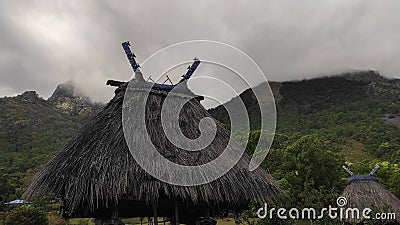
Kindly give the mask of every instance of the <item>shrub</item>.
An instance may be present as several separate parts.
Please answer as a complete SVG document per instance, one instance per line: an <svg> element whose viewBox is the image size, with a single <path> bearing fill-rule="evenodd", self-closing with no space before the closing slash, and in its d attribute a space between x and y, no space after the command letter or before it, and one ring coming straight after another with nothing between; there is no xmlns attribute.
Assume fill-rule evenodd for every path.
<svg viewBox="0 0 400 225"><path fill-rule="evenodd" d="M7 216L5 222L6 225L48 225L48 220L45 213L41 210L38 208L31 206L21 206L14 208Z"/></svg>

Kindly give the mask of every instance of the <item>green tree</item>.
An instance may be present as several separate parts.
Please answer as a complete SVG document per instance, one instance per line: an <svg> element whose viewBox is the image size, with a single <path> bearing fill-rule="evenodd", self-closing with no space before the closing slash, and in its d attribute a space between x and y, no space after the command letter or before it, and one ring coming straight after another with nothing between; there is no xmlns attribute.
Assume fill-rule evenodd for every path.
<svg viewBox="0 0 400 225"><path fill-rule="evenodd" d="M283 189L287 191L289 199L288 203L292 206L321 208L326 205L334 203L344 185L341 179L343 175L341 167L345 162L338 153L333 152L329 142L316 135L307 135L299 137L283 149L272 149L267 161L272 163L268 167L274 177L278 179ZM279 163L274 162L279 161Z"/></svg>
<svg viewBox="0 0 400 225"><path fill-rule="evenodd" d="M4 204L5 202L9 200L9 196L13 194L15 191L14 185L10 182L9 175L5 174L7 175L0 175L0 204ZM1 174L1 170L0 172Z"/></svg>
<svg viewBox="0 0 400 225"><path fill-rule="evenodd" d="M7 216L5 222L6 225L46 225L48 224L48 220L45 213L41 210L40 209L33 206L21 206L14 208Z"/></svg>

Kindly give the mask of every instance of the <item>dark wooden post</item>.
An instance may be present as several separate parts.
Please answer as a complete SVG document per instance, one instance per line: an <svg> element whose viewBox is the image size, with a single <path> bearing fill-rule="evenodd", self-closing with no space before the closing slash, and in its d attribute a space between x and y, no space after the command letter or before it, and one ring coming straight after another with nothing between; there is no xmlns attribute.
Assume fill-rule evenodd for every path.
<svg viewBox="0 0 400 225"><path fill-rule="evenodd" d="M239 218L239 214L236 210L234 213L234 216L235 224L238 225L240 224Z"/></svg>
<svg viewBox="0 0 400 225"><path fill-rule="evenodd" d="M157 206L155 202L153 204L153 213L154 221L154 225L158 225L158 219L157 210Z"/></svg>
<svg viewBox="0 0 400 225"><path fill-rule="evenodd" d="M175 197L174 201L174 205L175 219L175 225L179 225L179 221L178 206L177 200Z"/></svg>
<svg viewBox="0 0 400 225"><path fill-rule="evenodd" d="M115 219L118 218L118 214L119 212L118 208L114 207L112 211L112 214L111 219Z"/></svg>

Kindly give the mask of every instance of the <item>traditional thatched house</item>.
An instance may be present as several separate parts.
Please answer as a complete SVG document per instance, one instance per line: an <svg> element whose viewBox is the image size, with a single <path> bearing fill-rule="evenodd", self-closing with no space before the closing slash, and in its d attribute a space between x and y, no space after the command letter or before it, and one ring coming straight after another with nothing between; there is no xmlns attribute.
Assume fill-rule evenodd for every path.
<svg viewBox="0 0 400 225"><path fill-rule="evenodd" d="M174 218L181 222L192 223L195 218L207 216L220 210L232 210L239 211L245 208L250 201L271 202L279 190L271 176L265 171L259 168L250 172L248 168L250 157L244 154L236 165L223 176L209 183L195 186L179 186L166 183L152 177L138 165L128 148L123 132L122 115L124 96L129 83L113 82L108 83L118 86L114 97L101 112L88 122L81 130L36 176L24 195L28 197L50 192L54 193L62 199L64 216L71 217L91 217L96 218L160 216ZM201 97L195 95L184 85L172 94L170 87L163 85L157 85L152 87L147 99L146 110L146 123L150 137L160 154L171 161L183 165L200 165L208 162L219 156L228 144L230 148L239 148L238 143L228 143L229 135L220 123L216 122L217 126L216 137L212 143L201 151L185 151L174 146L167 139L160 122L160 117L162 105L167 94L171 94L173 99L183 98L190 99L179 115L182 133L191 138L196 138L200 133L199 122L203 117L212 117L200 103ZM144 96L143 87L148 87L149 83L142 79L141 74L137 73L135 78L130 81L131 89L138 97L128 101L141 101ZM147 135L143 133L136 133L138 139ZM140 148L140 142L136 147Z"/></svg>
<svg viewBox="0 0 400 225"><path fill-rule="evenodd" d="M345 209L353 208L357 208L361 211L364 209L369 208L372 210L371 215L372 216L376 213L395 213L397 222L400 222L400 200L394 195L388 191L381 185L378 183L378 179L373 176L373 173L378 169L377 165L374 170L370 174L364 175L354 175L350 170L346 169L351 175L351 177L346 179L349 183L341 195L346 198L347 202ZM352 218L346 218L346 222L354 222L361 223L365 220L360 213L360 219ZM394 221L390 219L388 219L381 220L385 222ZM387 217L387 214L384 216Z"/></svg>

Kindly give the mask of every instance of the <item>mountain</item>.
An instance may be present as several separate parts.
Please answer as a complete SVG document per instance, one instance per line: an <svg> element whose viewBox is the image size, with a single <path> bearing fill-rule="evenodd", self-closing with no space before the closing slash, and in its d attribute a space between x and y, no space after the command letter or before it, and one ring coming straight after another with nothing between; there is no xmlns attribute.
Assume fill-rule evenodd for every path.
<svg viewBox="0 0 400 225"><path fill-rule="evenodd" d="M84 113L72 104L77 102L75 96L65 96L69 93L61 92L62 88L58 88L49 101L39 97L35 91L27 91L22 94L15 97L8 97L0 98L0 203L20 196L22 189L27 183L31 175L39 168L56 154L60 149L80 128L88 119L93 114L89 111ZM59 107L62 101L65 101L63 105L70 104L73 111L69 111Z"/></svg>
<svg viewBox="0 0 400 225"><path fill-rule="evenodd" d="M277 133L288 135L295 133L310 134L319 134L336 145L338 150L342 152L347 160L351 162L367 159L373 159L390 160L398 164L400 152L400 130L397 126L400 119L400 80L387 78L374 71L358 71L360 72L347 73L329 77L324 77L306 80L277 83L270 83L275 97L278 116L277 127ZM243 92L240 96L246 107L251 119L251 127L258 130L260 126L258 103L251 89ZM229 126L230 121L224 107L237 99L210 110L211 115Z"/></svg>
<svg viewBox="0 0 400 225"><path fill-rule="evenodd" d="M307 114L320 111L332 107L337 107L349 103L367 100L374 100L391 101L388 113L392 115L398 113L396 104L400 104L400 80L386 78L374 71L359 71L361 72L348 73L327 77L316 78L307 80L284 82L270 82L269 84L273 93L277 107L278 113L281 113L293 110L300 114ZM258 102L252 90L248 88L239 96L246 106L251 118L259 118ZM225 123L229 123L229 119L228 115L223 113L226 106L237 100L232 98L232 100L215 108L209 110L214 117ZM255 89L266 86L262 84L254 88ZM260 123L259 119L254 122ZM253 125L258 128L256 124Z"/></svg>
<svg viewBox="0 0 400 225"><path fill-rule="evenodd" d="M307 80L284 82L270 82L275 99L278 115L276 140L272 148L281 142L281 137L288 136L315 134L319 135L332 145L336 151L341 153L348 162L360 162L364 160L374 161L387 161L398 164L400 160L400 130L396 125L400 118L400 81L386 78L373 71L363 71L328 77L324 77ZM81 127L92 116L104 106L94 103L75 88L70 81L57 86L51 97L47 100L40 98L35 91L28 91L15 97L8 97L0 98L0 203L20 197L23 190L33 173L54 156L60 149ZM240 96L248 110L252 129L259 129L259 119L258 102L251 90L246 90ZM222 105L209 110L212 116L229 126L229 118ZM232 104L231 100L223 105Z"/></svg>
<svg viewBox="0 0 400 225"><path fill-rule="evenodd" d="M89 115L98 112L102 109L104 105L100 103L93 103L90 98L86 96L76 88L74 84L70 81L63 83L58 85L54 92L48 100L53 105L64 113L71 115Z"/></svg>

